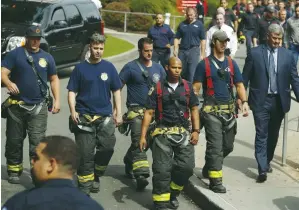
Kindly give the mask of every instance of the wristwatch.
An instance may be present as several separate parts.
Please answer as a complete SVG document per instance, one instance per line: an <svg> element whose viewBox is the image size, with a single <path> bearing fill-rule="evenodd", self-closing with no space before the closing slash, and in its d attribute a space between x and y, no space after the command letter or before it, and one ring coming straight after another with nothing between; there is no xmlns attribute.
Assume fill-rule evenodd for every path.
<svg viewBox="0 0 299 210"><path fill-rule="evenodd" d="M199 134L200 133L200 129L192 129L192 133L195 132L197 132Z"/></svg>

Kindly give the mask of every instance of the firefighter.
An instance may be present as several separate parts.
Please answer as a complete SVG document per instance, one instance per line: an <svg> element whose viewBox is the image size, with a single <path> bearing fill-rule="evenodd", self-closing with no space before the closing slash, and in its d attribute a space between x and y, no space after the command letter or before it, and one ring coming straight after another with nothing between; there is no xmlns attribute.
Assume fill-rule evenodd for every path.
<svg viewBox="0 0 299 210"><path fill-rule="evenodd" d="M124 116L124 123L119 129L121 133L129 134L129 129L131 132L131 144L124 158L125 168L126 175L130 178L136 178L137 186L137 190L143 190L148 185L148 181L146 179L150 176L149 167L149 162L148 164L146 153L139 150L139 141L141 133L141 125L146 103L147 95L151 87L161 79L164 79L166 75L164 68L159 64L151 60L153 52L153 41L149 38L140 38L138 42L139 58L129 62L124 66L119 75L123 85L127 85L127 104L128 111ZM120 130L122 127L123 131Z"/></svg>
<svg viewBox="0 0 299 210"><path fill-rule="evenodd" d="M114 152L114 148L116 140L114 132L115 132L115 123L117 127L122 122L121 107L121 100L120 95L121 83L116 69L112 63L102 59L105 43L105 37L95 32L90 39L90 57L86 60L75 66L70 78L67 88L69 90L68 97L68 101L71 114L70 119L70 130L74 133L77 146L78 144L79 153L81 157L79 167L77 171L78 181L78 185L81 190L87 194L91 192L95 193L99 191L100 185L100 181L99 177L103 176L109 162ZM111 90L113 94L113 101L115 106L112 113L112 105L110 101L111 97ZM96 153L94 153L96 147ZM113 113L113 118L111 117Z"/></svg>
<svg viewBox="0 0 299 210"><path fill-rule="evenodd" d="M235 86L239 97L243 103L240 107L242 110L244 116L248 116L248 107L246 93L242 80L242 76L236 62L229 57L226 57L224 53L229 39L227 35L224 31L220 30L213 34L211 46L213 53L198 64L194 78L193 87L196 95L199 95L200 88L203 86L203 95L204 101L200 113L201 122L205 129L207 144L205 159L206 163L203 169L203 176L209 179L210 183L209 188L216 193L225 193L226 189L222 184L222 166L223 160L233 149L233 144L237 130L237 126L234 112L235 110L233 90L233 86Z"/></svg>
<svg viewBox="0 0 299 210"><path fill-rule="evenodd" d="M139 146L142 152L147 146L151 147L153 160L152 168L153 172L153 201L156 209L178 208L179 204L177 197L180 193L190 177L193 173L193 169L195 165L194 148L198 141L199 135L199 121L198 108L199 102L193 91L191 83L188 82L180 77L182 70L182 63L177 57L171 57L166 67L167 75L166 80L158 82L155 88L149 91L142 127L141 136ZM148 138L148 128L153 117L155 118L156 124L155 128L151 129L149 133L151 138ZM190 132L189 110L191 111L192 131Z"/></svg>
<svg viewBox="0 0 299 210"><path fill-rule="evenodd" d="M40 43L43 35L40 27L36 26L30 26L26 31L25 40L26 38L25 46L18 47L8 53L2 61L1 68L1 81L7 89L10 96L1 106L1 118L7 118L6 125L6 139L5 154L7 166L8 182L12 184L19 184L21 175L23 171L23 145L28 132L29 141L29 156L31 160L34 155L36 146L45 135L47 128L48 110L54 114L60 112L60 102L59 79L57 75L55 62L52 56L48 53L40 49ZM49 80L51 88L55 101L53 105L48 85L46 84Z"/></svg>

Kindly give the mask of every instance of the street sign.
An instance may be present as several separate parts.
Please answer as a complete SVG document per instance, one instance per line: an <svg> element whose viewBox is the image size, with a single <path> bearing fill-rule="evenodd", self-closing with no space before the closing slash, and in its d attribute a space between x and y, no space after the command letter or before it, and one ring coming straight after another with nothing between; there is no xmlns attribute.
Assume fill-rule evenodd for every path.
<svg viewBox="0 0 299 210"><path fill-rule="evenodd" d="M183 12L186 7L196 7L196 5L198 1L199 0L177 0L177 8L179 12Z"/></svg>

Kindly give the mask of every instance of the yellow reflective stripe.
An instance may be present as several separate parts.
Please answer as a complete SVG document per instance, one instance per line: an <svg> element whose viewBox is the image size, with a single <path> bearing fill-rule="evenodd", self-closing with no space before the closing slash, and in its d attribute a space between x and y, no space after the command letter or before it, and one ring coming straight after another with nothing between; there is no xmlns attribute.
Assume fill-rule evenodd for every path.
<svg viewBox="0 0 299 210"><path fill-rule="evenodd" d="M159 194L161 195L153 194L153 201L169 201L170 199L170 193L166 193L164 194Z"/></svg>
<svg viewBox="0 0 299 210"><path fill-rule="evenodd" d="M138 162L134 162L133 165L133 170L135 170L139 168L146 167L147 167L148 169L149 165L148 161L136 161Z"/></svg>
<svg viewBox="0 0 299 210"><path fill-rule="evenodd" d="M231 105L223 105L215 106L207 105L203 107L203 111L207 113L214 112L218 112L220 111L225 113L229 113L233 111L234 111L235 107L234 104L229 104Z"/></svg>
<svg viewBox="0 0 299 210"><path fill-rule="evenodd" d="M174 190L182 191L184 187L185 186L181 186L176 184L172 181L170 184L170 188Z"/></svg>
<svg viewBox="0 0 299 210"><path fill-rule="evenodd" d="M183 127L171 127L167 128L157 128L152 132L151 136L153 137L157 135L161 135L165 134L166 135L177 134L181 134L187 132L187 130Z"/></svg>
<svg viewBox="0 0 299 210"><path fill-rule="evenodd" d="M223 177L222 170L220 171L209 171L208 174L209 172L209 177L212 178L222 178Z"/></svg>
<svg viewBox="0 0 299 210"><path fill-rule="evenodd" d="M97 115L96 115L92 118L91 116L87 114L83 114L83 115L88 121L93 122L98 119L102 117Z"/></svg>
<svg viewBox="0 0 299 210"><path fill-rule="evenodd" d="M8 101L9 104L25 104L25 102L24 101L20 101L9 98Z"/></svg>
<svg viewBox="0 0 299 210"><path fill-rule="evenodd" d="M95 170L100 171L105 171L107 167L108 166L104 166L96 165L95 163Z"/></svg>
<svg viewBox="0 0 299 210"><path fill-rule="evenodd" d="M77 175L79 182L82 183L90 181L93 181L94 179L94 174L89 174L91 175L81 176Z"/></svg>
<svg viewBox="0 0 299 210"><path fill-rule="evenodd" d="M23 165L21 164L17 164L19 165L7 165L7 170L10 171L18 172L23 170Z"/></svg>
<svg viewBox="0 0 299 210"><path fill-rule="evenodd" d="M144 114L144 109L140 109L137 111L129 111L127 114L127 119L130 120L131 120L138 116L143 116Z"/></svg>

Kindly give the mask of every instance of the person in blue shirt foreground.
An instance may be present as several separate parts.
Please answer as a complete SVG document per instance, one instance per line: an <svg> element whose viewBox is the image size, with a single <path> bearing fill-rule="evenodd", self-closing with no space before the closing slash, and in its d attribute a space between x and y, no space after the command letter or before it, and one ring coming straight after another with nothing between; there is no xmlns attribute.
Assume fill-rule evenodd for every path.
<svg viewBox="0 0 299 210"><path fill-rule="evenodd" d="M26 210L30 209L41 210L87 210L103 210L102 206L75 187L72 178L77 169L79 161L79 156L77 147L73 140L67 137L61 136L49 136L42 139L40 143L36 148L35 153L32 159L32 178L35 185L35 188L21 192L15 195L7 201L5 203L2 208L4 210Z"/></svg>

